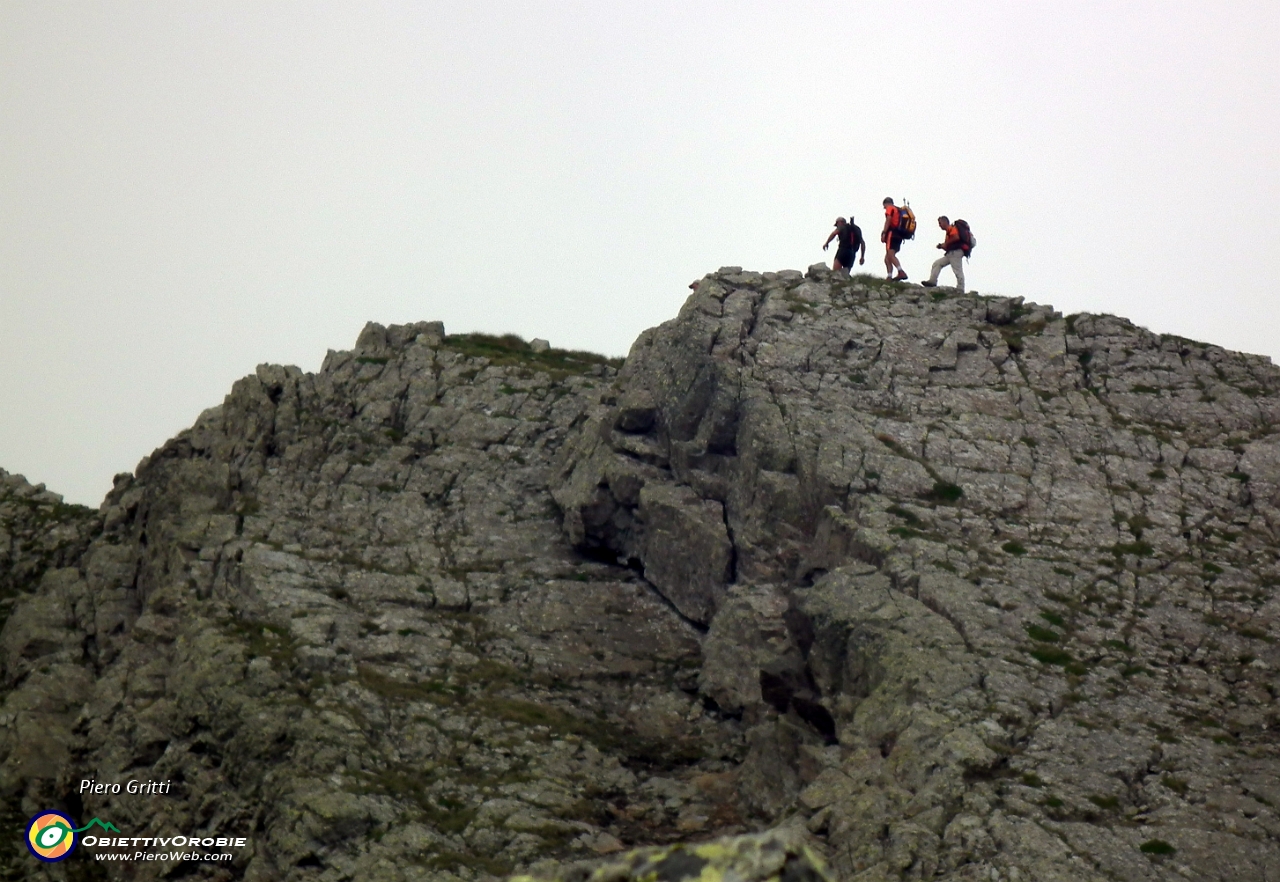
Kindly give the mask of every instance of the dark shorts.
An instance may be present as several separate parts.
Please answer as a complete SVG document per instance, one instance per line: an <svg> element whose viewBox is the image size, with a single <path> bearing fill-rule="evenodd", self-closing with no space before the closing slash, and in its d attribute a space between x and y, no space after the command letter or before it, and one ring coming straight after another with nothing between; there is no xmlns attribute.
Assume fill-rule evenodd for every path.
<svg viewBox="0 0 1280 882"><path fill-rule="evenodd" d="M846 251L842 249L836 252L835 259L839 262L841 266L847 268L852 267L855 260L856 251L850 250Z"/></svg>
<svg viewBox="0 0 1280 882"><path fill-rule="evenodd" d="M888 246L889 250L895 252L899 251L902 243L902 233L894 231L890 233Z"/></svg>

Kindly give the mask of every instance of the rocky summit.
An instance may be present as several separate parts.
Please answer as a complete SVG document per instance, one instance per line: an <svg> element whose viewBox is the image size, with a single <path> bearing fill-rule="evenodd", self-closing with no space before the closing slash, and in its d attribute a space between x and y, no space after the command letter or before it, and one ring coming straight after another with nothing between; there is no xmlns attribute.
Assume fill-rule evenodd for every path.
<svg viewBox="0 0 1280 882"><path fill-rule="evenodd" d="M0 797L8 832L0 840L0 879L480 880L516 873L544 879L1010 880L1274 880L1280 876L1280 598L1280 372L1267 359L1145 330L1112 315L1062 315L1046 305L830 274L819 264L806 273L722 270L701 280L676 319L641 335L624 363L502 336L447 335L440 323L365 328L351 352L330 352L318 374L267 364L116 484L96 513L0 472L0 690ZM65 862L36 861L20 836L29 818L51 808L92 829ZM151 839L246 842L157 859Z"/></svg>

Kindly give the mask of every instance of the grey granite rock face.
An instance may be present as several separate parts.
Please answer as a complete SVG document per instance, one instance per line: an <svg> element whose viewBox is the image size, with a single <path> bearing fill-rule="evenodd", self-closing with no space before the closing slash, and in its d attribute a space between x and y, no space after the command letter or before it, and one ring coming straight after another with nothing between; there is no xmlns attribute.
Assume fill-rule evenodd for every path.
<svg viewBox="0 0 1280 882"><path fill-rule="evenodd" d="M320 374L266 365L113 489L93 523L101 534L72 561L50 552L39 588L31 583L0 638L7 692L0 714L0 790L15 817L53 806L105 819L134 836L192 831L251 837L230 868L197 864L196 879L463 879L508 872L548 858L580 858L697 835L745 832L728 773L746 748L739 722L705 711L696 691L701 636L629 568L587 560L569 547L547 488L552 462L569 431L609 387L616 369L602 358L528 347L510 339L446 337L438 325L364 329L354 352L330 353ZM152 779L174 781L171 796L78 795L84 777L107 782ZM18 843L2 860L19 875L39 870ZM130 878L153 878L165 866L134 867Z"/></svg>
<svg viewBox="0 0 1280 882"><path fill-rule="evenodd" d="M0 469L0 616L7 639L0 640L0 665L4 675L0 687L7 692L24 680L33 686L6 702L0 721L4 731L5 769L19 764L31 770L31 775L51 779L67 766L77 743L70 730L92 690L93 675L77 666L65 667L66 661L80 658L83 635L74 627L76 594L68 589L80 579L75 566L101 527L101 518L89 508L66 504L60 496ZM7 865L21 861L30 864L20 839L27 817L13 799L15 782L0 770L0 824L20 834L7 836L0 846L0 862ZM70 675L59 679L62 669Z"/></svg>
<svg viewBox="0 0 1280 882"><path fill-rule="evenodd" d="M60 496L45 489L43 485L32 486L23 477L0 470L0 603L5 617L17 597L32 590L46 571L74 564L100 528L99 520L93 511L84 507L66 504Z"/></svg>
<svg viewBox="0 0 1280 882"><path fill-rule="evenodd" d="M555 493L575 544L660 573L681 552L649 536L672 532L636 501L660 492L681 498L684 511L722 505L733 569L710 614L687 616L710 624L700 685L706 697L753 723L740 776L744 797L765 815L801 815L830 848L836 870L846 878L1066 879L1265 879L1280 866L1277 728L1277 529L1280 525L1280 373L1265 359L1149 332L1107 315L1063 317L1047 306L835 276L816 266L808 275L725 272L705 277L676 319L640 337L618 379L616 391L567 444Z"/></svg>
<svg viewBox="0 0 1280 882"><path fill-rule="evenodd" d="M116 485L98 513L72 509L12 478L0 502L0 580L16 601L1 634L0 793L10 821L49 806L108 819L134 833L245 831L252 841L229 866L193 865L195 879L472 879L518 871L545 878L738 875L822 878L821 854L839 879L1270 879L1280 865L1276 529L1280 528L1280 374L1267 360L1151 333L1110 316L1061 316L1047 306L811 272L753 273L729 266L701 281L677 318L640 336L624 366L506 338L448 337L440 323L363 330L353 352L331 353L318 374L267 365ZM74 793L81 780L172 779L175 794L159 801ZM17 878L45 872L11 845L0 861ZM156 866L133 866L129 878L159 878ZM687 844L725 836L705 854ZM731 837L772 827L775 839Z"/></svg>

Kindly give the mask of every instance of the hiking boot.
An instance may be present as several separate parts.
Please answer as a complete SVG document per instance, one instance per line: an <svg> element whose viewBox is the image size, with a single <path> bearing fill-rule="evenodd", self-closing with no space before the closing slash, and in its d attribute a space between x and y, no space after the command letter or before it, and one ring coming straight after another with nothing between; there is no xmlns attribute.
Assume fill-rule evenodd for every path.
<svg viewBox="0 0 1280 882"><path fill-rule="evenodd" d="M919 284L923 287L930 288L937 287L937 283L929 281L924 281Z"/></svg>
<svg viewBox="0 0 1280 882"><path fill-rule="evenodd" d="M908 279L907 274L903 271L900 270L897 275L893 280L898 281L904 281Z"/></svg>

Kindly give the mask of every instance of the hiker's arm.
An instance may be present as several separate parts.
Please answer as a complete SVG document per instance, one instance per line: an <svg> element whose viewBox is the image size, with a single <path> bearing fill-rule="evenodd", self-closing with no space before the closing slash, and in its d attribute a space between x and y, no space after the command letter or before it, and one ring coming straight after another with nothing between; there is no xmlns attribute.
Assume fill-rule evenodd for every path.
<svg viewBox="0 0 1280 882"><path fill-rule="evenodd" d="M829 245L832 240L836 238L838 234L838 230L833 230L825 242L824 241L823 250L828 250Z"/></svg>
<svg viewBox="0 0 1280 882"><path fill-rule="evenodd" d="M865 263L866 248L866 244L865 239L861 242L861 252L860 263Z"/></svg>

